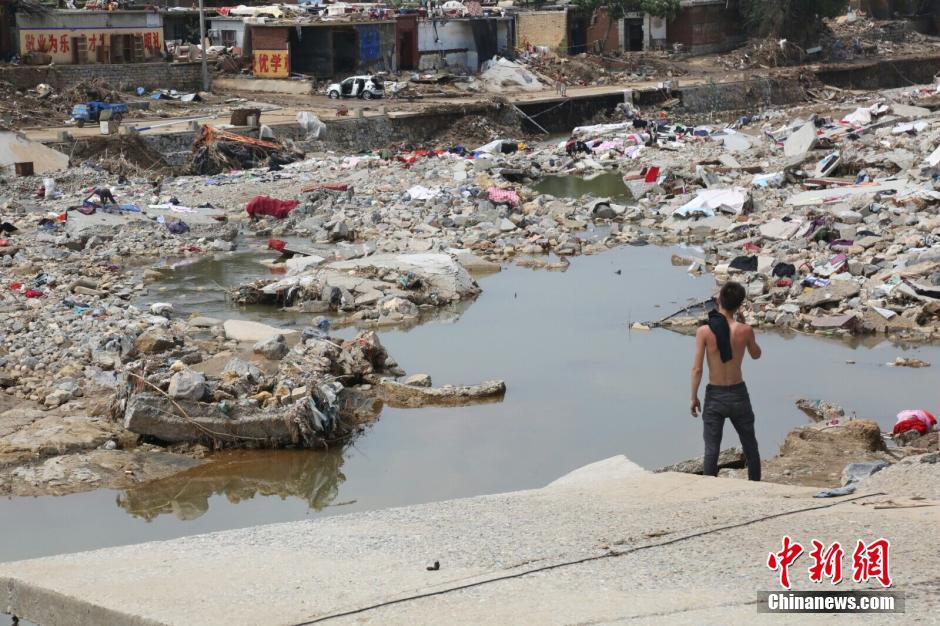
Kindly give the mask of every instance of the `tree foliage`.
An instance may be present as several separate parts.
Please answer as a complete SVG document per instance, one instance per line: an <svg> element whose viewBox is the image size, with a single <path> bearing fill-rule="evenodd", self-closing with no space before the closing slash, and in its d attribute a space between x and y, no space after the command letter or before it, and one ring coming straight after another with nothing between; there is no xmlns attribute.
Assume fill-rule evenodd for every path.
<svg viewBox="0 0 940 626"><path fill-rule="evenodd" d="M612 21L621 19L629 12L645 12L658 17L674 18L678 15L680 8L680 0L574 0L574 5L587 12L592 12L603 7L607 8L609 17Z"/></svg>
<svg viewBox="0 0 940 626"><path fill-rule="evenodd" d="M742 0L741 9L751 33L760 36L776 36L801 41L808 40L816 34L821 18L835 17L844 13L848 5L848 0Z"/></svg>

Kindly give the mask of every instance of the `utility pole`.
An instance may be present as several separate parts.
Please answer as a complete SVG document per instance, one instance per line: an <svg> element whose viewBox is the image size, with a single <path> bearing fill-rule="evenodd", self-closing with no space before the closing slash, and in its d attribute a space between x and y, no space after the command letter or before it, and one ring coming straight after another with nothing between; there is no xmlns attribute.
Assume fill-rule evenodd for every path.
<svg viewBox="0 0 940 626"><path fill-rule="evenodd" d="M199 14L200 40L202 55L201 63L202 67L202 83L203 91L209 91L209 77L207 61L208 47L207 42L205 22L205 13L204 0L199 0Z"/></svg>

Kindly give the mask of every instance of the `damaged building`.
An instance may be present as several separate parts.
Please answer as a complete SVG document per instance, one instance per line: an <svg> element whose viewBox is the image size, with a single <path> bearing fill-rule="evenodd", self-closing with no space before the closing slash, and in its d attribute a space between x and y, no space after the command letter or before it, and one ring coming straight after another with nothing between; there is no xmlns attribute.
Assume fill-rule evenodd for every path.
<svg viewBox="0 0 940 626"><path fill-rule="evenodd" d="M570 6L549 7L531 11L519 11L516 15L518 45L544 47L559 54L604 53L672 49L698 54L704 54L731 49L745 39L738 2L734 0L683 0L678 16L670 20L644 12L627 12L623 18L612 22L606 6L593 11L586 11Z"/></svg>
<svg viewBox="0 0 940 626"><path fill-rule="evenodd" d="M45 12L16 12L17 40L21 57L31 64L54 63L60 65L133 63L159 60L163 56L164 44L163 16L155 11L127 10L101 11L69 10L57 10Z"/></svg>

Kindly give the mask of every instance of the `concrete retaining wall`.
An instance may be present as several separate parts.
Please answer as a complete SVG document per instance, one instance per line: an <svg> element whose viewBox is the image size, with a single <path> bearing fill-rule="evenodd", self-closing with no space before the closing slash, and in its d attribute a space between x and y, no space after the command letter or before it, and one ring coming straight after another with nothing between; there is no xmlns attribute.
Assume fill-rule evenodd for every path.
<svg viewBox="0 0 940 626"><path fill-rule="evenodd" d="M822 66L816 72L817 78L823 83L846 89L870 90L907 87L917 84L930 84L934 82L934 77L940 70L940 56L888 60L859 64Z"/></svg>
<svg viewBox="0 0 940 626"><path fill-rule="evenodd" d="M698 85L679 88L678 95L685 111L701 114L717 112L740 111L746 113L756 113L765 107L791 105L804 99L804 90L798 79L778 79L756 78L751 80L729 83Z"/></svg>
<svg viewBox="0 0 940 626"><path fill-rule="evenodd" d="M41 83L47 83L59 90L69 89L77 83L100 78L114 88L131 90L141 85L147 89L164 88L191 91L201 89L201 65L197 63L159 63L74 65L30 66L14 66L0 67L0 81L10 82L18 89L30 89Z"/></svg>
<svg viewBox="0 0 940 626"><path fill-rule="evenodd" d="M314 93L312 82L307 80L298 81L290 80L268 79L238 78L219 78L213 81L213 87L221 92L232 91L243 91L265 93L278 93L298 95L308 95Z"/></svg>

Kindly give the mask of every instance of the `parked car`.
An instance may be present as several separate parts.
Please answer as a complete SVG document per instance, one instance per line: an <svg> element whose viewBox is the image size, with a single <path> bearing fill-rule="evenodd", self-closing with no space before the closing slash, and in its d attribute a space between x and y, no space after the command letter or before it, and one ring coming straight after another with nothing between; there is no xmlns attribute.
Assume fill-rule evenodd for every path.
<svg viewBox="0 0 940 626"><path fill-rule="evenodd" d="M380 98L384 96L384 86L382 81L379 77L370 75L351 76L350 77L338 83L334 83L329 86L327 90L328 96L332 99L337 99L341 97L357 97L367 99Z"/></svg>

